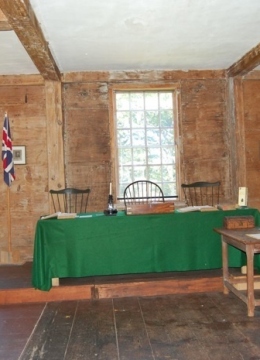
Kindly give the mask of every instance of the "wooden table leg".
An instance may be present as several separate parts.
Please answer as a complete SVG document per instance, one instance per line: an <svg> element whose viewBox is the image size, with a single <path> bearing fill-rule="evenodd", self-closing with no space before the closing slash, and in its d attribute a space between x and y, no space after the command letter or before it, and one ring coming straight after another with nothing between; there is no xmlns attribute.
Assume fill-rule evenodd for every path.
<svg viewBox="0 0 260 360"><path fill-rule="evenodd" d="M247 266L247 296L248 316L249 316L253 317L254 315L255 302L254 291L254 249L253 245L246 245Z"/></svg>
<svg viewBox="0 0 260 360"><path fill-rule="evenodd" d="M228 264L228 246L224 239L223 235L221 236L222 240L222 257L223 275L223 286L224 286L223 290L224 294L228 294L229 292L228 288L227 288L224 283L226 280L227 282L229 277Z"/></svg>

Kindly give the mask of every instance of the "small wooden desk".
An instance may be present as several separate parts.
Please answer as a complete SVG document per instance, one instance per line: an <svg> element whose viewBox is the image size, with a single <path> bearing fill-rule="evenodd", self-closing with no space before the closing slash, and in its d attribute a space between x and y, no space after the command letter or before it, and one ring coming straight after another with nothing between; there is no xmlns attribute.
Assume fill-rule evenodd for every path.
<svg viewBox="0 0 260 360"><path fill-rule="evenodd" d="M247 304L248 312L248 316L253 317L255 306L260 306L260 300L255 300L254 287L254 254L260 253L260 239L255 238L247 235L252 234L258 234L260 237L260 229L258 226L257 228L238 230L230 230L222 228L221 229L217 228L214 230L221 235L222 245L222 255L223 273L224 295L231 291ZM238 249L242 250L246 253L247 263L247 274L244 276L242 276L246 282L247 286L247 293L245 294L243 293L235 287L236 284L241 283L241 277L239 279L235 279L229 272L228 265L228 245L231 245Z"/></svg>

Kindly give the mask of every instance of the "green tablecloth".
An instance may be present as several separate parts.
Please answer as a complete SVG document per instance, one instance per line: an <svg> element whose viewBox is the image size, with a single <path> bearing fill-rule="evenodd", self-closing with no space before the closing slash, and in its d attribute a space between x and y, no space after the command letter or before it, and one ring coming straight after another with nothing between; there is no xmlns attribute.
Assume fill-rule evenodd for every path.
<svg viewBox="0 0 260 360"><path fill-rule="evenodd" d="M222 268L222 261L220 236L212 229L216 227L222 227L224 216L254 215L257 226L259 222L259 212L255 209L240 209L233 211L195 212L185 213L176 213L152 215L120 216L95 216L87 218L81 218L61 220L55 219L39 220L36 227L35 238L32 281L34 287L43 290L49 290L51 286L51 278L78 277L100 275L158 272L181 271ZM242 265L241 252L231 246L229 253L229 264L233 267L238 267Z"/></svg>

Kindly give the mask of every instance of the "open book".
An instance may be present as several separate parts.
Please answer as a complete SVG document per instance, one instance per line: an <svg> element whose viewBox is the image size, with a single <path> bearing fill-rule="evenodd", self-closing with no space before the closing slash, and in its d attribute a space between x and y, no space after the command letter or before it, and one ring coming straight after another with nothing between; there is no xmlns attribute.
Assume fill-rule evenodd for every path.
<svg viewBox="0 0 260 360"><path fill-rule="evenodd" d="M61 219L65 219L74 218L78 215L75 213L67 213L57 212L49 215L43 216L41 218L42 220L47 219L54 218Z"/></svg>
<svg viewBox="0 0 260 360"><path fill-rule="evenodd" d="M177 209L176 211L179 212L183 213L187 212L198 211L204 212L202 211L217 211L219 210L215 207L207 205L202 205L204 206L189 206Z"/></svg>

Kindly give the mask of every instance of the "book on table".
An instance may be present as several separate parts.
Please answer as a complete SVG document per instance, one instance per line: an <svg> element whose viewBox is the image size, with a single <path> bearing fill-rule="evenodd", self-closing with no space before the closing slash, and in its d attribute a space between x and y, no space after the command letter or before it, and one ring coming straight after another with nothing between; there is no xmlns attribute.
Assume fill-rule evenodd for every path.
<svg viewBox="0 0 260 360"><path fill-rule="evenodd" d="M203 206L189 206L177 209L176 211L182 213L198 211L202 212L209 211L218 211L218 208L217 208L213 206L205 205L201 205Z"/></svg>
<svg viewBox="0 0 260 360"><path fill-rule="evenodd" d="M41 216L42 221L43 220L52 218L63 219L68 219L75 218L77 215L77 213L69 213L58 212L48 215Z"/></svg>

